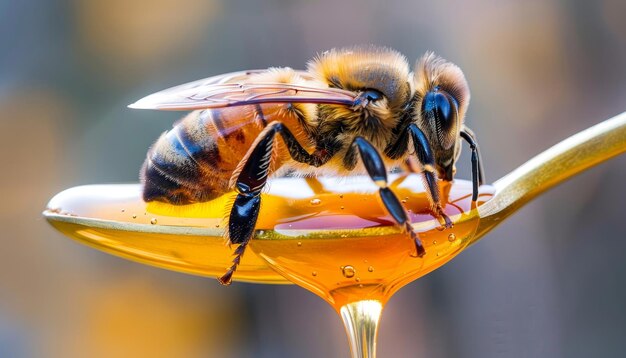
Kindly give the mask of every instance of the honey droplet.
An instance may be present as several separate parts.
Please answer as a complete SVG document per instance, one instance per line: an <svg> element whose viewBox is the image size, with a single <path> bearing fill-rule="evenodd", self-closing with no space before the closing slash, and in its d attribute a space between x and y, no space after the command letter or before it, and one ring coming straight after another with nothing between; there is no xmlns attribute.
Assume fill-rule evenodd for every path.
<svg viewBox="0 0 626 358"><path fill-rule="evenodd" d="M456 240L456 237L454 233L450 233L452 234L449 234L448 239L448 241L453 242Z"/></svg>
<svg viewBox="0 0 626 358"><path fill-rule="evenodd" d="M152 218L150 221L151 224L153 225L157 224L157 220L156 218Z"/></svg>
<svg viewBox="0 0 626 358"><path fill-rule="evenodd" d="M316 198L310 200L310 204L315 206L321 204L321 200Z"/></svg>
<svg viewBox="0 0 626 358"><path fill-rule="evenodd" d="M347 278L351 278L355 276L356 272L355 268L349 265L347 265L342 267L342 272L343 276Z"/></svg>
<svg viewBox="0 0 626 358"><path fill-rule="evenodd" d="M315 271L313 271L312 274L312 276L317 276L317 272Z"/></svg>
<svg viewBox="0 0 626 358"><path fill-rule="evenodd" d="M368 272L374 272L374 267L373 266L369 266L368 268Z"/></svg>
<svg viewBox="0 0 626 358"><path fill-rule="evenodd" d="M340 237L342 238L346 238L349 236L346 234L341 234Z"/></svg>
<svg viewBox="0 0 626 358"><path fill-rule="evenodd" d="M302 242L298 241L300 242L297 242L297 246L299 247L302 246Z"/></svg>

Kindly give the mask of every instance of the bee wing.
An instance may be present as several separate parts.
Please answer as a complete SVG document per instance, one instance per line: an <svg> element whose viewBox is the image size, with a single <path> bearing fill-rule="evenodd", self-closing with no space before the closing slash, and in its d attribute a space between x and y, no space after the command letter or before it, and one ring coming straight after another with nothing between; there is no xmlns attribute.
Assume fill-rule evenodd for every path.
<svg viewBox="0 0 626 358"><path fill-rule="evenodd" d="M177 91L211 85L218 84L241 82L245 82L250 76L267 72L267 69L252 69L254 70L237 71L214 76L180 85L161 91L159 92L172 91ZM299 76L307 81L314 81L316 80L309 72L301 70L292 70Z"/></svg>
<svg viewBox="0 0 626 358"><path fill-rule="evenodd" d="M279 83L251 83L247 81L251 75L264 72L267 70L250 70L230 73L195 81L158 92L143 98L129 106L129 108L167 110L190 110L270 103L306 103L337 104L349 106L354 105L357 94L351 91L333 88L319 88L314 86ZM313 77L305 71L295 71L307 81L314 81Z"/></svg>

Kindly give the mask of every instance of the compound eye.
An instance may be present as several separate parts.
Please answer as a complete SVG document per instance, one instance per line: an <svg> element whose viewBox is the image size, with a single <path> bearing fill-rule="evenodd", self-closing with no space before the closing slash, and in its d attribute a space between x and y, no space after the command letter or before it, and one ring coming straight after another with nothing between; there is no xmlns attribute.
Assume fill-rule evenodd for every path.
<svg viewBox="0 0 626 358"><path fill-rule="evenodd" d="M422 112L426 120L434 123L437 128L446 132L452 129L456 123L457 111L458 105L455 99L446 92L435 88L434 90L430 91L424 96L422 104Z"/></svg>

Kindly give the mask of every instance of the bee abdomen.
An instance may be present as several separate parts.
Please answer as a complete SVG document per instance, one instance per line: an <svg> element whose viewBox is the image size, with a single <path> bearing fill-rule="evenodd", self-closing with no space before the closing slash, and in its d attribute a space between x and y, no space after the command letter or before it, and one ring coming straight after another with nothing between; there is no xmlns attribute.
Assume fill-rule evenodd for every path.
<svg viewBox="0 0 626 358"><path fill-rule="evenodd" d="M146 202L153 201L161 201L177 205L208 201L221 195L227 191L229 175L220 170L219 165L221 161L219 149L215 139L201 127L188 125L193 123L193 117L188 120L184 120L170 131L163 134L149 151L141 173L143 185L143 197Z"/></svg>

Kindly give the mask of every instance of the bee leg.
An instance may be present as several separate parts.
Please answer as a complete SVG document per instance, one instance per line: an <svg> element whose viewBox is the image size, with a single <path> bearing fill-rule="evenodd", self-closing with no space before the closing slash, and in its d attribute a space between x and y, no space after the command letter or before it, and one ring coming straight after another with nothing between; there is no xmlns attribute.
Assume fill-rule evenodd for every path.
<svg viewBox="0 0 626 358"><path fill-rule="evenodd" d="M411 136L417 158L423 169L422 173L428 194L434 207L435 214L441 225L446 228L450 228L454 225L445 213L441 205L439 189L437 182L437 176L435 172L435 159L427 139L423 132L414 123L408 126L408 131Z"/></svg>
<svg viewBox="0 0 626 358"><path fill-rule="evenodd" d="M230 243L239 244L234 253L234 258L232 261L232 265L223 276L219 277L218 280L222 285L229 285L232 281L232 277L238 266L248 244L253 234L254 227L257 220L260 207L261 197L253 194L249 195L239 193L233 204L229 217L228 235Z"/></svg>
<svg viewBox="0 0 626 358"><path fill-rule="evenodd" d="M479 185L481 185L483 180L482 167L480 164L479 153L478 147L472 135L471 135L466 131L464 130L460 132L460 136L467 141L470 146L472 153L471 157L472 167L472 178L473 188L472 201L477 201L478 195L478 189Z"/></svg>
<svg viewBox="0 0 626 358"><path fill-rule="evenodd" d="M269 173L270 163L274 146L275 131L263 131L253 149L246 158L235 182L235 189L238 193L231 209L228 222L228 238L230 243L239 245L235 251L232 265L224 275L218 279L221 284L227 285L231 283L233 275L237 268L254 231L260 209L261 199L260 195Z"/></svg>
<svg viewBox="0 0 626 358"><path fill-rule="evenodd" d="M234 202L229 215L227 235L230 243L239 244L236 250L232 265L224 275L218 279L220 283L227 285L231 283L232 277L237 268L254 231L260 209L262 190L266 183L270 170L276 135L279 132L292 158L297 161L315 166L320 166L329 160L332 155L329 150L322 150L309 154L298 142L291 132L281 122L272 122L259 135L250 151L235 172L237 176L233 186L238 194Z"/></svg>
<svg viewBox="0 0 626 358"><path fill-rule="evenodd" d="M417 256L421 257L425 255L425 250L419 237L413 228L405 210L396 195L388 188L387 172L383 161L380 155L374 146L364 138L357 136L352 143L358 150L362 161L370 177L379 188L379 194L385 207L394 220L406 231L408 232L415 244L417 252Z"/></svg>
<svg viewBox="0 0 626 358"><path fill-rule="evenodd" d="M473 142L476 149L478 166L479 172L479 185L483 185L486 179L485 178L484 171L481 158L480 149L477 139L476 135L474 133L469 127L465 126L461 132L461 136L471 145L470 141L466 138L462 136L464 132Z"/></svg>

